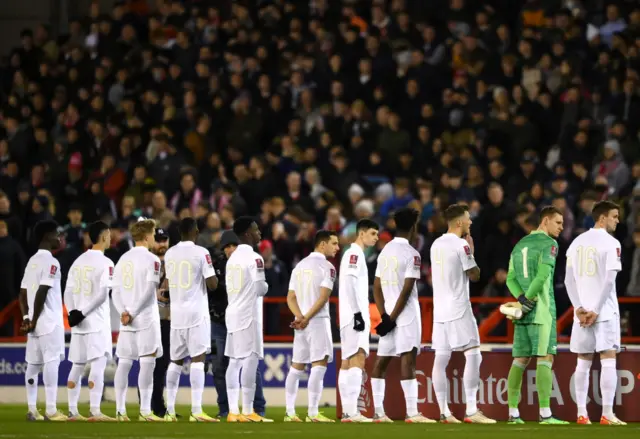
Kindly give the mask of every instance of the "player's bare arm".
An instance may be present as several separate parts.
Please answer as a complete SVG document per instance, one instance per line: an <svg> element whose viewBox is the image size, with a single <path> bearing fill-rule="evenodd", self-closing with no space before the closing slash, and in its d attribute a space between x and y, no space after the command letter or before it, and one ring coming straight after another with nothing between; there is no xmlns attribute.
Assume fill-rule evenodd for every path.
<svg viewBox="0 0 640 439"><path fill-rule="evenodd" d="M381 280L377 275L374 279L373 292L374 301L376 305L378 312L382 315L386 313L385 308L385 303L384 296L382 291Z"/></svg>
<svg viewBox="0 0 640 439"><path fill-rule="evenodd" d="M19 303L21 311L23 316L28 316L29 310L28 302L27 297L27 290L21 287L19 295ZM27 317L23 319L20 329L22 333L27 333L34 328L31 327L31 320Z"/></svg>
<svg viewBox="0 0 640 439"><path fill-rule="evenodd" d="M216 276L212 276L208 278L207 278L205 282L208 289L212 291L216 289L218 285L218 279Z"/></svg>
<svg viewBox="0 0 640 439"><path fill-rule="evenodd" d="M51 287L46 285L40 285L37 291L34 301L34 309L33 318L30 325L31 329L35 328L40 315L41 314L45 304L48 292Z"/></svg>
<svg viewBox="0 0 640 439"><path fill-rule="evenodd" d="M468 277L472 282L476 282L480 280L480 267L476 266L466 271L465 272Z"/></svg>

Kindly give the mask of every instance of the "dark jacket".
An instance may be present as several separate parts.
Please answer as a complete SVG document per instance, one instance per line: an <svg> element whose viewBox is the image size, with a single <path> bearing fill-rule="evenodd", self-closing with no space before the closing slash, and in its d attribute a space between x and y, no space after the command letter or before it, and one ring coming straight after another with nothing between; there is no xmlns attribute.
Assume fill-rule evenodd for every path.
<svg viewBox="0 0 640 439"><path fill-rule="evenodd" d="M218 280L218 284L216 289L212 291L208 290L209 307L211 319L211 321L220 324L225 325L225 313L228 303L225 280L227 258L224 252L219 250L210 249L212 256L213 264Z"/></svg>

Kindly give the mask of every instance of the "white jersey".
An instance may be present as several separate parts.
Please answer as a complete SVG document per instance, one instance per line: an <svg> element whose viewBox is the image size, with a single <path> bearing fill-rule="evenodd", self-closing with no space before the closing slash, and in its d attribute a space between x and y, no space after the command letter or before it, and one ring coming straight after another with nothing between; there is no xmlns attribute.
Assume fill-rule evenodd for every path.
<svg viewBox="0 0 640 439"><path fill-rule="evenodd" d="M29 319L33 319L35 297L38 290L39 286L50 286L45 302L35 328L32 334L36 336L40 336L48 334L52 332L57 328L64 328L63 317L62 298L60 265L56 258L47 250L41 249L29 259L25 271L21 284L21 289L27 290L27 301L29 309Z"/></svg>
<svg viewBox="0 0 640 439"><path fill-rule="evenodd" d="M611 320L619 314L619 310L615 282L610 291L602 292L607 278L607 271L619 272L621 268L621 243L603 229L592 228L578 236L571 244L567 251L567 270L571 270L575 279L577 292L582 307L589 311L594 311L598 303L601 299L605 300L597 318L598 322ZM602 294L608 295L606 299L602 298Z"/></svg>
<svg viewBox="0 0 640 439"><path fill-rule="evenodd" d="M100 251L88 250L76 259L70 269L66 284L64 297L67 311L80 310L86 318L71 330L73 334L84 334L104 331L111 332L109 292L112 286L112 281L114 270L114 263Z"/></svg>
<svg viewBox="0 0 640 439"><path fill-rule="evenodd" d="M228 333L240 331L249 327L254 320L261 326L262 320L262 297L260 290L266 282L265 280L264 261L261 255L255 252L251 246L241 243L227 260L225 281L228 298L228 304L225 315L225 320Z"/></svg>
<svg viewBox="0 0 640 439"><path fill-rule="evenodd" d="M121 325L120 331L131 332L146 329L157 323L159 326L159 310L156 295L156 290L160 280L161 260L144 247L139 246L131 249L122 255L115 267L113 282L113 290L119 296L125 311L139 310L139 314L133 318L133 322L127 326ZM153 293L149 300L149 290L153 289Z"/></svg>
<svg viewBox="0 0 640 439"><path fill-rule="evenodd" d="M289 290L295 292L296 298L301 312L306 315L320 297L321 288L333 289L336 276L336 271L333 265L328 261L324 255L318 252L313 252L298 263L292 272L289 285ZM327 302L312 319L329 318L329 304Z"/></svg>
<svg viewBox="0 0 640 439"><path fill-rule="evenodd" d="M391 314L400 296L406 279L420 279L421 259L420 254L410 245L407 239L398 237L387 243L377 258L377 266L375 276L380 279L381 287L385 303L385 310L387 314ZM405 326L410 324L414 321L420 321L420 309L418 299L417 285L414 283L413 289L405 306L397 318L396 322L398 326Z"/></svg>
<svg viewBox="0 0 640 439"><path fill-rule="evenodd" d="M356 289L355 293L357 304L366 325L370 325L369 300L369 285L368 270L365 255L361 247L354 243L345 251L341 259L339 277L339 311L340 327L342 328L350 324L353 319L353 315L358 310L352 310L349 300L348 291L354 288L354 284Z"/></svg>
<svg viewBox="0 0 640 439"><path fill-rule="evenodd" d="M477 266L476 262L467 241L452 233L447 233L435 240L431 247L430 252L432 271L433 301L434 311L434 322L448 322L462 318L466 311L471 309L469 286L469 281L466 271Z"/></svg>
<svg viewBox="0 0 640 439"><path fill-rule="evenodd" d="M216 276L209 251L202 247L190 241L183 241L168 250L164 257L166 276L168 280L171 303L171 329L184 329L194 327L209 319L209 308L207 294L206 279Z"/></svg>

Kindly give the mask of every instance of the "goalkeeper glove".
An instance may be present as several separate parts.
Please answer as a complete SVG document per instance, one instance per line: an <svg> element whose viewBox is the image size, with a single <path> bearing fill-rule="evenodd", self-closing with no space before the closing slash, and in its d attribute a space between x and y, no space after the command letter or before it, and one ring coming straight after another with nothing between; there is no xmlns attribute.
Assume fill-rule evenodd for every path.
<svg viewBox="0 0 640 439"><path fill-rule="evenodd" d="M392 320L389 315L385 313L381 316L383 321L375 328L378 335L382 337L389 333L397 326L395 321Z"/></svg>
<svg viewBox="0 0 640 439"><path fill-rule="evenodd" d="M529 299L524 295L526 294L523 294L518 297L518 301L522 306L522 310L525 314L531 311L532 311L535 306L535 302Z"/></svg>
<svg viewBox="0 0 640 439"><path fill-rule="evenodd" d="M71 310L68 315L68 320L70 328L71 327L75 327L85 319L85 317L81 311L79 310Z"/></svg>

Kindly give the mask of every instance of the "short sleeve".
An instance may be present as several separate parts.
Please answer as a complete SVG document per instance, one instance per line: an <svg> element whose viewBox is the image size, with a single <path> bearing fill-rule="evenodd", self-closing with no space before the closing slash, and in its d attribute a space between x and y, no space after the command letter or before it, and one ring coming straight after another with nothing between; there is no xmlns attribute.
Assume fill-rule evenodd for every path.
<svg viewBox="0 0 640 439"><path fill-rule="evenodd" d="M39 285L42 285L52 287L56 280L60 280L61 275L60 272L60 268L59 264L57 260L53 259L48 265L43 268L40 274L40 280Z"/></svg>
<svg viewBox="0 0 640 439"><path fill-rule="evenodd" d="M153 283L160 284L160 278L161 264L160 260L156 257L153 258L152 265L148 268L146 280Z"/></svg>
<svg viewBox="0 0 640 439"><path fill-rule="evenodd" d="M253 255L254 260L250 266L250 273L252 281L265 281L265 277L264 260L259 254L255 253Z"/></svg>
<svg viewBox="0 0 640 439"><path fill-rule="evenodd" d="M331 263L328 263L323 271L323 278L321 282L321 287L326 288L333 291L334 284L336 279L336 271L334 267Z"/></svg>
<svg viewBox="0 0 640 439"><path fill-rule="evenodd" d="M354 253L348 253L343 256L347 258L346 264L344 265L344 269L342 270L341 275L346 275L351 276L358 277L360 272L359 267L359 263L365 263L364 261L360 261L361 257Z"/></svg>
<svg viewBox="0 0 640 439"><path fill-rule="evenodd" d="M541 263L555 267L558 250L558 245L555 240L551 240L546 242L545 243L541 250Z"/></svg>
<svg viewBox="0 0 640 439"><path fill-rule="evenodd" d="M606 256L606 271L614 271L618 272L621 271L621 247L620 243L616 240L615 244L610 246L607 251Z"/></svg>
<svg viewBox="0 0 640 439"><path fill-rule="evenodd" d="M202 271L204 279L208 279L216 276L215 268L214 268L211 256L208 250L205 250L203 255L202 264Z"/></svg>
<svg viewBox="0 0 640 439"><path fill-rule="evenodd" d="M410 254L406 264L405 279L409 278L414 279L419 279L421 276L421 257L416 254L412 255Z"/></svg>
<svg viewBox="0 0 640 439"><path fill-rule="evenodd" d="M470 247L466 241L462 240L461 241L458 247L457 251L462 265L463 271L469 270L477 266L475 259Z"/></svg>
<svg viewBox="0 0 640 439"><path fill-rule="evenodd" d="M113 286L114 266L110 260L106 265L100 279L100 284L101 288L110 288Z"/></svg>

